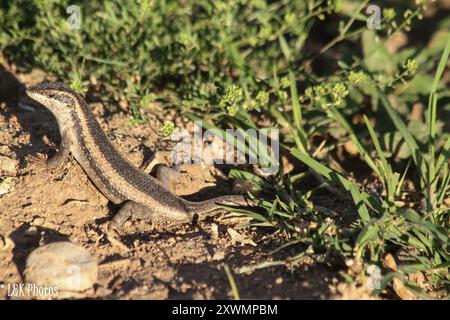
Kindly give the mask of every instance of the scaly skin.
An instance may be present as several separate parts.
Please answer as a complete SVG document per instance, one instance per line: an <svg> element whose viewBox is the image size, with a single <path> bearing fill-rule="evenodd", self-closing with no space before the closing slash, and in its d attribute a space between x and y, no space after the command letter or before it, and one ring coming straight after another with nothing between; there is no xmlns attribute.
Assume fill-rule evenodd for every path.
<svg viewBox="0 0 450 320"><path fill-rule="evenodd" d="M221 211L221 205L251 205L250 199L240 196L223 196L200 202L194 202L188 201L174 194L168 190L155 178L139 170L120 155L110 142L91 112L87 103L79 94L63 84L56 82L44 82L27 89L27 95L50 110L57 120L62 140L60 147L56 155L49 161L49 165L54 166L64 162L71 153L102 194L115 204L124 204L108 226L118 229L132 214L141 218L163 220L182 223L191 222L196 213L200 219Z"/></svg>

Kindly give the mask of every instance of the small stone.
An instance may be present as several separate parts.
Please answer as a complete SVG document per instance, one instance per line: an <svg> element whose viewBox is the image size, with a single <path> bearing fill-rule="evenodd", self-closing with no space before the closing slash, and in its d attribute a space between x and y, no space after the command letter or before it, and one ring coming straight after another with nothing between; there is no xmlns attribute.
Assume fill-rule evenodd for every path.
<svg viewBox="0 0 450 320"><path fill-rule="evenodd" d="M350 268L354 263L354 260L352 259L349 259L345 260L345 262L346 266Z"/></svg>
<svg viewBox="0 0 450 320"><path fill-rule="evenodd" d="M278 277L275 281L275 282L277 285L281 285L283 282L283 278L282 277Z"/></svg>
<svg viewBox="0 0 450 320"><path fill-rule="evenodd" d="M400 279L396 278L393 278L393 286L392 286L394 290L397 294L402 300L414 300L417 298L416 297L415 293L407 288Z"/></svg>
<svg viewBox="0 0 450 320"><path fill-rule="evenodd" d="M45 220L44 218L40 217L36 217L33 221L33 225L37 227L40 226L42 226L44 224Z"/></svg>
<svg viewBox="0 0 450 320"><path fill-rule="evenodd" d="M0 235L0 251L4 251L5 250L14 248L15 246L14 242L7 236L4 236Z"/></svg>
<svg viewBox="0 0 450 320"><path fill-rule="evenodd" d="M32 252L27 259L25 271L25 277L28 282L40 286L52 286L57 288L61 291L66 291L81 292L90 288L96 283L98 274L98 267L96 259L84 248L70 242L57 242L40 247Z"/></svg>
<svg viewBox="0 0 450 320"><path fill-rule="evenodd" d="M358 155L359 153L357 146L351 141L349 141L343 145L344 148L347 153L352 157L354 157Z"/></svg>
<svg viewBox="0 0 450 320"><path fill-rule="evenodd" d="M446 198L444 201L445 205L450 206L450 198Z"/></svg>
<svg viewBox="0 0 450 320"><path fill-rule="evenodd" d="M4 156L0 156L0 176L7 176L12 177L16 176L19 162L18 160L14 159Z"/></svg>
<svg viewBox="0 0 450 320"><path fill-rule="evenodd" d="M219 239L219 232L218 225L214 223L212 223L211 228L211 235L212 239L216 240Z"/></svg>
<svg viewBox="0 0 450 320"><path fill-rule="evenodd" d="M0 178L0 196L1 196L8 193L13 189L12 180L11 178L7 178L2 180L1 176Z"/></svg>
<svg viewBox="0 0 450 320"><path fill-rule="evenodd" d="M29 227L25 232L25 236L26 235L30 237L36 237L38 233L38 229L34 226Z"/></svg>
<svg viewBox="0 0 450 320"><path fill-rule="evenodd" d="M387 253L385 256L383 261L384 265L390 269L395 272L397 271L397 264L394 257L391 253Z"/></svg>

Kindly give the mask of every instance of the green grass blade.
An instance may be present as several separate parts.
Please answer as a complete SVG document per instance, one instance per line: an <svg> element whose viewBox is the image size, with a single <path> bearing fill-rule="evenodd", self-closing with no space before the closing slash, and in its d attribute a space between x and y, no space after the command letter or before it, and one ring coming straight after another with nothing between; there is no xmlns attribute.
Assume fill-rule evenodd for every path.
<svg viewBox="0 0 450 320"><path fill-rule="evenodd" d="M364 114L364 119L366 126L368 130L376 151L381 161L382 168L378 171L381 173L380 177L383 181L384 185L386 189L390 210L391 212L395 211L394 199L395 189L396 185L398 181L398 176L394 175L391 167L388 163L385 157L377 136L368 118Z"/></svg>
<svg viewBox="0 0 450 320"><path fill-rule="evenodd" d="M369 167L373 170L379 175L380 175L379 169L375 163L370 156L369 152L366 149L360 141L356 135L352 127L342 115L337 108L332 108L330 111L334 117L339 123L349 134L352 141L356 146L360 154Z"/></svg>
<svg viewBox="0 0 450 320"><path fill-rule="evenodd" d="M350 187L350 192L357 208L357 210L362 220L368 223L371 219L369 212L366 205L365 204L361 194L358 188L352 183L348 186Z"/></svg>
<svg viewBox="0 0 450 320"><path fill-rule="evenodd" d="M436 164L435 159L436 155L436 124L437 102L438 99L436 91L440 80L447 64L450 53L450 38L449 38L436 71L429 97L428 110L429 133L428 146L428 153L429 161L427 179L426 197L427 201L427 208L429 212L434 209L436 205L436 197L435 192L438 175L440 170L436 171Z"/></svg>
<svg viewBox="0 0 450 320"><path fill-rule="evenodd" d="M405 141L410 150L415 164L421 169L422 162L422 158L420 152L419 146L417 142L408 129L403 121L398 114L394 109L385 94L377 87L377 92L384 107L395 126Z"/></svg>
<svg viewBox="0 0 450 320"><path fill-rule="evenodd" d="M290 88L291 96L293 111L295 126L295 132L298 139L296 139L298 147L305 153L307 149L307 136L303 128L302 123L302 113L301 106L299 101L297 89L297 85L294 73L289 69Z"/></svg>
<svg viewBox="0 0 450 320"><path fill-rule="evenodd" d="M233 293L234 299L235 300L240 300L240 297L238 289L234 278L231 271L230 267L226 264L225 263L224 268L225 272L229 281Z"/></svg>
<svg viewBox="0 0 450 320"><path fill-rule="evenodd" d="M446 141L437 160L436 164L436 168L437 172L439 172L444 164L450 157L450 136L449 136Z"/></svg>
<svg viewBox="0 0 450 320"><path fill-rule="evenodd" d="M291 151L292 155L301 161L306 165L316 172L321 175L328 180L338 184L342 185L345 190L351 192L352 185L357 188L358 188L355 184L338 173L317 161L311 157L307 155L296 149ZM377 199L363 191L359 190L361 194L361 198L364 203L377 212L382 212L382 207L380 203Z"/></svg>
<svg viewBox="0 0 450 320"><path fill-rule="evenodd" d="M431 93L435 93L437 90L438 85L441 78L446 67L450 54L450 37L447 42L443 53L439 63L438 66L431 89Z"/></svg>
<svg viewBox="0 0 450 320"><path fill-rule="evenodd" d="M401 189L405 180L407 173L408 172L411 161L408 161L408 163L398 183L396 187L395 194L398 196L400 196Z"/></svg>

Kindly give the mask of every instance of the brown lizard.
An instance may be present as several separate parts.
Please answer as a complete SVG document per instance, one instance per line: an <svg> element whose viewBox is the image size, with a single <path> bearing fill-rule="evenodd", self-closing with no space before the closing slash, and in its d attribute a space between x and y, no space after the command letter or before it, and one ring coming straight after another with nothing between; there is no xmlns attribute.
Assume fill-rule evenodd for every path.
<svg viewBox="0 0 450 320"><path fill-rule="evenodd" d="M196 215L201 219L224 209L220 205L252 205L250 199L237 195L227 195L200 202L187 201L168 190L159 180L137 168L119 154L110 142L96 120L83 97L62 83L54 82L44 82L26 89L28 96L46 107L56 118L62 139L59 149L56 155L47 162L51 166L59 165L72 155L102 194L115 204L123 204L121 208L110 222L108 227L118 229L132 215L141 218L163 220L182 223L191 222Z"/></svg>

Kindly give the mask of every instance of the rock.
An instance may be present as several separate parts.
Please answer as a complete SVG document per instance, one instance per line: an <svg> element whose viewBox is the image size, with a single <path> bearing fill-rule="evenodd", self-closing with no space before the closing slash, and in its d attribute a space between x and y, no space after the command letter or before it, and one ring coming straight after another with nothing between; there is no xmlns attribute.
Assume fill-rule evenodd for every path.
<svg viewBox="0 0 450 320"><path fill-rule="evenodd" d="M357 146L352 142L354 141L347 141L343 146L344 150L352 157L356 157L359 153Z"/></svg>
<svg viewBox="0 0 450 320"><path fill-rule="evenodd" d="M0 176L7 176L12 177L16 176L19 162L18 160L8 157L4 156L0 156Z"/></svg>
<svg viewBox="0 0 450 320"><path fill-rule="evenodd" d="M11 178L9 178L3 179L0 175L0 196L4 195L12 191L13 189L13 183Z"/></svg>
<svg viewBox="0 0 450 320"><path fill-rule="evenodd" d="M27 259L25 271L25 277L28 283L32 283L41 286L52 286L58 288L59 291L67 291L82 292L92 287L97 282L98 268L97 261L87 250L80 246L69 242L57 242L40 247L32 252Z"/></svg>
<svg viewBox="0 0 450 320"><path fill-rule="evenodd" d="M41 217L36 217L33 221L33 225L38 227L43 225L45 223L45 219Z"/></svg>
<svg viewBox="0 0 450 320"><path fill-rule="evenodd" d="M31 237L36 237L38 235L38 231L37 227L33 226L29 227L25 232L25 235Z"/></svg>
<svg viewBox="0 0 450 320"><path fill-rule="evenodd" d="M5 251L5 250L14 248L15 246L14 242L7 236L4 236L0 235L0 251Z"/></svg>
<svg viewBox="0 0 450 320"><path fill-rule="evenodd" d="M211 225L211 235L212 239L216 240L219 239L219 229L217 224L213 223Z"/></svg>

